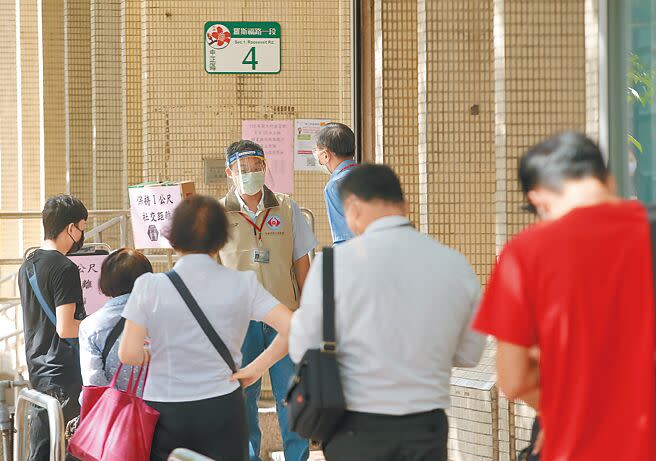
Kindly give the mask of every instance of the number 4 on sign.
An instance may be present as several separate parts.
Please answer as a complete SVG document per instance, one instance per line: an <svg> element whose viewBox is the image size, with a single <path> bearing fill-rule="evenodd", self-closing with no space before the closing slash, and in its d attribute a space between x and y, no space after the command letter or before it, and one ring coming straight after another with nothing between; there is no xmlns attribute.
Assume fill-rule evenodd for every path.
<svg viewBox="0 0 656 461"><path fill-rule="evenodd" d="M256 59L256 54L255 47L251 47L251 48L247 54L242 62L242 64L248 65L249 63L251 66L252 70L255 70L258 63ZM250 61L249 59L250 56Z"/></svg>

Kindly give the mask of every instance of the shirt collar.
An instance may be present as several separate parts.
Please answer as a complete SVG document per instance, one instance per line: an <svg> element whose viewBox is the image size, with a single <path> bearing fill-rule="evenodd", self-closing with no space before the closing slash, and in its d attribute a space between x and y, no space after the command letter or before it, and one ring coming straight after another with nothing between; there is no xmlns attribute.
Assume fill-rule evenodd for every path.
<svg viewBox="0 0 656 461"><path fill-rule="evenodd" d="M351 159L347 159L347 160L342 161L337 167L331 174L331 178L333 178L343 171L343 169L352 164L356 164L355 160Z"/></svg>
<svg viewBox="0 0 656 461"><path fill-rule="evenodd" d="M411 224L407 217L398 215L400 216L386 216L378 219L369 224L364 233L366 234L370 232L404 226Z"/></svg>
<svg viewBox="0 0 656 461"><path fill-rule="evenodd" d="M256 212L251 211L242 198L239 194L236 194L237 199L241 207L242 211L246 212L247 213L252 217L259 215L259 213L263 211L264 207L264 193L263 193L259 202L257 208Z"/></svg>
<svg viewBox="0 0 656 461"><path fill-rule="evenodd" d="M207 254L198 254L188 254L180 257L174 266L174 270L175 269L189 265L205 264L210 263L217 263Z"/></svg>
<svg viewBox="0 0 656 461"><path fill-rule="evenodd" d="M130 295L129 293L121 295L120 295L110 299L105 303L104 307L110 308L112 307L121 306L126 304Z"/></svg>

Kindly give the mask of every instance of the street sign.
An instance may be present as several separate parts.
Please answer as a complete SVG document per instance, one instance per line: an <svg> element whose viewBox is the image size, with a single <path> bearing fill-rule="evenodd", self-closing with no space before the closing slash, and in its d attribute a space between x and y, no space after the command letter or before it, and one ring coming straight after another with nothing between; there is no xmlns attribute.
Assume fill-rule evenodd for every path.
<svg viewBox="0 0 656 461"><path fill-rule="evenodd" d="M207 22L204 27L205 67L206 72L213 74L275 74L280 72L281 64L281 28L279 23L275 22Z"/></svg>

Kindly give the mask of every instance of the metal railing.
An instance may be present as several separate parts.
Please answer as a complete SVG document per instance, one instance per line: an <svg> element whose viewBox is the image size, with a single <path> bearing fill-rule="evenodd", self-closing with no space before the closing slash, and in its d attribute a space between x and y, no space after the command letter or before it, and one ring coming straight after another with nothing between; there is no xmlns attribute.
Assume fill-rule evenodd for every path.
<svg viewBox="0 0 656 461"><path fill-rule="evenodd" d="M24 389L19 392L16 407L15 420L16 418L16 442L14 445L14 461L26 461L26 456L29 452L26 447L29 442L27 436L29 429L30 418L27 413L29 407L28 403L38 407L44 408L47 412L49 428L49 457L50 461L65 461L65 430L63 413L59 401L55 398L32 389Z"/></svg>
<svg viewBox="0 0 656 461"><path fill-rule="evenodd" d="M187 449L177 449L172 452L168 458L168 461L216 461L212 459Z"/></svg>

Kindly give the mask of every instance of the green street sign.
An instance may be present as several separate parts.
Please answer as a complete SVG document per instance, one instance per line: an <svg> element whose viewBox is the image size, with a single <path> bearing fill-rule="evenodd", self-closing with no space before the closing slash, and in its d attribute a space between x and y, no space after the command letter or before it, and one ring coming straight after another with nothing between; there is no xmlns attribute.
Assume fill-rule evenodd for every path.
<svg viewBox="0 0 656 461"><path fill-rule="evenodd" d="M281 28L278 22L215 22L206 22L204 27L205 55L205 71L212 74L275 74L280 72L281 64Z"/></svg>

